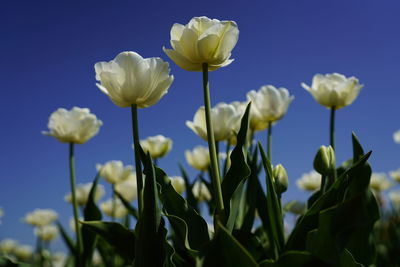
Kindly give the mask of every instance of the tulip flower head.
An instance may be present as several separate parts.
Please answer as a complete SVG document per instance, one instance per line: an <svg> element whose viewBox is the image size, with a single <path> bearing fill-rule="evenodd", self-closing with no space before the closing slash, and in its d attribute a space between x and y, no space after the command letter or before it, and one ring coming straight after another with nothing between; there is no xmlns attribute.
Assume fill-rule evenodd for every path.
<svg viewBox="0 0 400 267"><path fill-rule="evenodd" d="M395 142L395 143L400 144L400 130L396 131L393 135L393 138Z"/></svg>
<svg viewBox="0 0 400 267"><path fill-rule="evenodd" d="M289 105L293 100L295 96L290 96L288 90L284 88L276 88L271 85L262 86L257 92L253 90L247 93L247 99L252 102L252 110L254 106L253 116L253 120L257 119L260 121L251 123L259 126L257 127L253 127L257 130L265 125L267 126L269 122L275 122L283 117L286 113L288 109Z"/></svg>
<svg viewBox="0 0 400 267"><path fill-rule="evenodd" d="M167 49L163 47L164 52L181 68L188 71L202 71L202 64L207 62L209 72L228 65L234 60L230 59L231 53L238 40L239 32L237 25L234 21L220 21L216 19L212 19L204 17L193 17L188 24L184 25L176 23L173 26L170 33L171 39L170 43L173 49Z"/></svg>
<svg viewBox="0 0 400 267"><path fill-rule="evenodd" d="M116 184L115 187L115 191L119 193L126 201L130 202L137 198L137 190L136 173L131 173L127 179L123 181Z"/></svg>
<svg viewBox="0 0 400 267"><path fill-rule="evenodd" d="M63 108L60 108L51 114L48 124L49 132L43 131L42 134L55 137L59 141L65 143L72 143L81 144L85 143L94 136L98 134L100 126L102 126L102 121L97 119L96 115L92 114L88 108L73 107L70 111Z"/></svg>
<svg viewBox="0 0 400 267"><path fill-rule="evenodd" d="M400 183L400 167L399 169L392 171L389 173L392 179L399 183Z"/></svg>
<svg viewBox="0 0 400 267"><path fill-rule="evenodd" d="M321 175L315 171L311 171L311 172L303 174L296 182L297 186L301 189L307 191L315 191L319 189L320 189L321 183Z"/></svg>
<svg viewBox="0 0 400 267"><path fill-rule="evenodd" d="M54 222L58 217L57 213L53 210L51 209L35 209L35 210L27 214L26 215L23 220L27 223L30 224L34 226L40 227L48 225Z"/></svg>
<svg viewBox="0 0 400 267"><path fill-rule="evenodd" d="M15 256L20 260L25 261L29 260L32 257L33 253L33 249L31 246L27 245L19 245L15 247L14 251L13 251Z"/></svg>
<svg viewBox="0 0 400 267"><path fill-rule="evenodd" d="M388 195L391 202L392 206L396 211L400 211L400 191L393 191L388 194Z"/></svg>
<svg viewBox="0 0 400 267"><path fill-rule="evenodd" d="M211 109L211 116L212 124L214 132L215 141L220 141L227 140L232 137L235 133L238 121L241 119L241 115L234 106L229 104L223 103L218 103L215 107ZM207 129L205 115L205 110L203 106L196 111L193 121L186 121L186 125L196 134L203 139L207 141Z"/></svg>
<svg viewBox="0 0 400 267"><path fill-rule="evenodd" d="M300 85L310 93L311 93L315 100L320 104L328 108L332 108L337 109L344 107L351 104L357 97L363 85L359 84L358 78L352 77L346 78L344 75L336 73L323 75L321 74L316 74L313 78L311 87L303 83Z"/></svg>
<svg viewBox="0 0 400 267"><path fill-rule="evenodd" d="M99 171L101 176L109 183L114 184L116 184L125 180L132 174L132 169L134 168L130 165L124 166L122 162L122 161L113 160L105 163L104 165L98 164L96 166L97 171Z"/></svg>
<svg viewBox="0 0 400 267"><path fill-rule="evenodd" d="M170 177L169 177L171 184L177 193L181 194L185 191L186 185L185 187L185 182L183 178L179 176L172 176Z"/></svg>
<svg viewBox="0 0 400 267"><path fill-rule="evenodd" d="M194 196L197 200L199 202L210 201L212 197L210 192L207 187L203 182L197 181L196 181L193 186L192 188L192 192Z"/></svg>
<svg viewBox="0 0 400 267"><path fill-rule="evenodd" d="M11 239L4 239L0 241L0 255L4 254L6 255L14 252L15 248L16 248L18 243L15 240Z"/></svg>
<svg viewBox="0 0 400 267"><path fill-rule="evenodd" d="M388 179L385 173L372 173L370 181L370 188L374 191L372 192L378 193L382 191L386 190L392 186L393 185Z"/></svg>
<svg viewBox="0 0 400 267"><path fill-rule="evenodd" d="M93 183L88 183L84 184L78 184L75 191L77 204L80 206L85 206L88 200L89 194L92 187ZM94 196L94 200L95 202L99 200L105 193L104 186L100 184L96 185L96 190ZM73 194L69 193L64 197L64 200L70 203L72 203L72 195Z"/></svg>
<svg viewBox="0 0 400 267"><path fill-rule="evenodd" d="M128 213L128 211L123 204L120 199L110 199L100 204L100 208L103 212L105 214L110 217L115 218L121 218L125 217Z"/></svg>
<svg viewBox="0 0 400 267"><path fill-rule="evenodd" d="M207 171L210 165L210 161L209 150L207 147L201 146L196 146L192 151L188 150L185 151L185 157L189 165L196 169L200 171Z"/></svg>
<svg viewBox="0 0 400 267"><path fill-rule="evenodd" d="M149 138L140 141L140 144L145 152L147 153L148 152L153 159L155 159L163 157L171 150L172 146L172 140L161 135L156 135L158 136L147 137Z"/></svg>
<svg viewBox="0 0 400 267"><path fill-rule="evenodd" d="M151 106L157 103L167 92L174 79L173 75L169 75L169 64L160 58L143 58L138 54L134 52L123 52L117 55L115 59L108 62L99 62L95 64L96 80L101 82L96 84L99 89L110 98L113 103L120 107L129 107L136 104L138 108L143 108Z"/></svg>
<svg viewBox="0 0 400 267"><path fill-rule="evenodd" d="M34 234L39 238L44 241L48 241L47 242L54 240L57 236L58 234L58 230L57 226L53 225L44 225L46 226L41 226L34 229Z"/></svg>

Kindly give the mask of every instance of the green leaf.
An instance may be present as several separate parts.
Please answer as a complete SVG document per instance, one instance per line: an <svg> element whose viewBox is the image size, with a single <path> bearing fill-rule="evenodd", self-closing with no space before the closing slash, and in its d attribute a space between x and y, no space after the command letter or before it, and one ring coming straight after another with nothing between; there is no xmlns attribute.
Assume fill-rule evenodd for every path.
<svg viewBox="0 0 400 267"><path fill-rule="evenodd" d="M277 261L267 260L262 261L259 266L262 267L287 267L296 266L296 267L327 266L326 263L323 262L314 256L310 253L306 251L289 251L282 254ZM346 265L342 265L346 267L348 266Z"/></svg>
<svg viewBox="0 0 400 267"><path fill-rule="evenodd" d="M142 157L144 165L144 172L146 176L145 181L143 201L143 211L138 220L135 231L137 237L136 241L134 267L163 266L171 259L167 254L165 221L161 216L161 211L159 205L158 189L156 183L156 178L153 163L149 154Z"/></svg>
<svg viewBox="0 0 400 267"><path fill-rule="evenodd" d="M89 221L91 222L82 222L82 228L97 234L109 243L127 262L131 263L134 259L135 245L135 234L130 230L121 224L113 222Z"/></svg>
<svg viewBox="0 0 400 267"><path fill-rule="evenodd" d="M258 266L257 262L254 259L251 255L230 233L228 229L227 229L220 224L218 230L215 237L209 247L205 251L205 255L202 267L203 266L212 267L247 267Z"/></svg>
<svg viewBox="0 0 400 267"><path fill-rule="evenodd" d="M103 218L100 210L97 206L95 202L95 195L97 186L100 176L100 172L98 172L95 177L90 191L88 197L86 205L84 209L84 221L99 221ZM85 263L90 262L92 259L96 241L96 234L92 232L87 230L85 227L81 229L82 234L83 248L83 253L82 258Z"/></svg>
<svg viewBox="0 0 400 267"><path fill-rule="evenodd" d="M76 248L74 242L71 238L67 233L63 227L60 222L57 222L57 226L61 236L65 244L69 250L71 254L75 256L76 252Z"/></svg>
<svg viewBox="0 0 400 267"><path fill-rule="evenodd" d="M262 147L261 143L258 143L259 148L262 159L263 164L266 175L267 203L267 208L268 222L266 230L268 234L272 251L274 254L274 259L277 259L277 257L282 250L284 245L284 233L282 213L281 207L274 186L272 175L271 164L264 151Z"/></svg>
<svg viewBox="0 0 400 267"><path fill-rule="evenodd" d="M242 194L241 193L241 186L250 174L250 168L247 163L247 158L246 141L249 122L249 115L251 103L249 103L241 121L241 126L237 138L237 143L230 156L231 165L223 181L221 186L225 210L223 215L226 221L226 226L229 231L233 230L238 213L239 205Z"/></svg>

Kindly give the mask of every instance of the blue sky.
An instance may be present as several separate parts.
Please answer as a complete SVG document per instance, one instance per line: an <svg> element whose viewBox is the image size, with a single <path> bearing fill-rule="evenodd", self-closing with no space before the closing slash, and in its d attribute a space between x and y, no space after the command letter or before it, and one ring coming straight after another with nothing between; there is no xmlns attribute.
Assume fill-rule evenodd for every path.
<svg viewBox="0 0 400 267"><path fill-rule="evenodd" d="M111 60L121 51L136 51L144 57L160 57L171 63L171 73L176 77L167 95L156 105L139 111L140 137L162 134L174 140L173 149L167 158L160 160L160 166L171 175L178 175L177 162L185 163L184 150L205 143L185 126L185 121L191 119L202 102L201 74L180 69L162 51L163 46L169 47L169 30L174 23L186 24L192 17L205 15L211 18L236 21L240 31L239 41L232 54L235 61L231 65L210 73L211 98L213 105L219 102L243 101L247 92L267 84L287 88L295 97L287 114L274 128L273 145L274 163L282 163L287 169L290 178L290 188L284 199L304 199L307 195L296 188L295 181L303 173L311 170L313 157L319 146L328 143L328 110L316 104L312 97L300 86L301 81L310 84L313 74L338 72L350 76L356 76L364 86L357 100L352 105L337 111L337 150L339 163L351 156L351 131L355 131L365 148L373 151L371 161L374 171L389 171L399 168L400 149L392 140L392 133L400 128L398 116L400 44L400 2L393 0L377 1L351 0L323 1L319 0L253 1L117 1L5 1L0 9L1 57L0 94L1 152L0 205L7 212L0 227L0 239L11 237L33 245L34 239L30 227L21 223L20 218L35 208L53 208L59 212L61 221L67 225L72 213L71 207L62 199L69 190L67 155L67 146L41 134L47 127L48 116L59 107L70 108L74 106L90 108L104 123L99 134L86 144L77 146L76 153L78 183L90 182L95 174L95 164L117 159L132 165L130 110L117 107L96 88L93 64L97 62ZM261 132L255 137L265 144L266 132ZM59 239L54 246L56 250L64 248ZM197 173L187 167L192 176Z"/></svg>

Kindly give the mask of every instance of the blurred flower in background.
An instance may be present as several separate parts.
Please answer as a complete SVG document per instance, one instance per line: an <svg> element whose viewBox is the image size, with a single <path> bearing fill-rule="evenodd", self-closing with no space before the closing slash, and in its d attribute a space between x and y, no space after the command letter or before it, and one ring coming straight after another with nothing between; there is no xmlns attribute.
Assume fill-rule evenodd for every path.
<svg viewBox="0 0 400 267"><path fill-rule="evenodd" d="M399 183L400 183L400 167L399 169L389 172L390 175L393 180Z"/></svg>
<svg viewBox="0 0 400 267"><path fill-rule="evenodd" d="M392 186L393 185L388 179L386 174L384 173L372 173L370 181L370 188L376 193L386 190Z"/></svg>
<svg viewBox="0 0 400 267"><path fill-rule="evenodd" d="M28 213L23 219L25 223L38 227L46 226L54 222L58 217L58 216L57 212L51 209L36 209L33 211Z"/></svg>
<svg viewBox="0 0 400 267"><path fill-rule="evenodd" d="M179 176L171 176L169 177L171 184L177 193L181 194L185 191L186 187L185 186L185 182L183 178Z"/></svg>
<svg viewBox="0 0 400 267"><path fill-rule="evenodd" d="M200 171L207 171L210 165L210 160L209 151L208 147L202 146L197 146L192 149L194 150L186 150L185 153L185 158L189 165L196 169Z"/></svg>
<svg viewBox="0 0 400 267"><path fill-rule="evenodd" d="M53 225L43 225L45 226L36 227L34 230L34 234L39 238L44 241L49 242L53 240L57 237L58 233L58 229L57 226Z"/></svg>
<svg viewBox="0 0 400 267"><path fill-rule="evenodd" d="M172 148L172 140L162 135L158 135L150 137L140 141L140 144L145 152L150 154L150 156L154 159L160 158L165 156Z"/></svg>
<svg viewBox="0 0 400 267"><path fill-rule="evenodd" d="M133 166L130 165L124 166L122 161L113 160L105 163L104 165L98 164L96 166L97 171L100 172L100 176L102 176L108 183L115 184L123 181L127 179L132 174Z"/></svg>
<svg viewBox="0 0 400 267"><path fill-rule="evenodd" d="M91 189L93 185L93 183L88 183L84 184L78 184L76 189L75 191L77 204L80 206L85 206L87 202L89 195ZM103 197L105 193L104 186L100 184L96 185L96 189L94 197L94 201L97 201ZM65 195L64 200L70 203L72 203L72 197L71 193L67 193L69 194Z"/></svg>
<svg viewBox="0 0 400 267"><path fill-rule="evenodd" d="M120 194L126 201L130 202L137 198L137 190L136 173L131 173L126 180L123 181L116 184L114 190Z"/></svg>
<svg viewBox="0 0 400 267"><path fill-rule="evenodd" d="M123 204L120 199L110 199L100 204L100 208L103 212L103 213L112 218L121 218L125 217L128 213L128 211Z"/></svg>
<svg viewBox="0 0 400 267"><path fill-rule="evenodd" d="M313 171L306 173L303 174L296 182L297 186L301 189L307 191L315 191L319 189L320 189L321 183L321 175L315 171L313 169Z"/></svg>
<svg viewBox="0 0 400 267"><path fill-rule="evenodd" d="M393 135L393 138L395 142L395 143L400 144L400 130L396 131Z"/></svg>
<svg viewBox="0 0 400 267"><path fill-rule="evenodd" d="M42 134L49 136L55 137L59 141L65 143L73 143L82 144L86 142L98 133L100 126L102 126L102 121L97 119L96 115L92 114L88 108L73 107L70 111L63 108L59 108L59 109L52 113L49 119L48 127L50 131L48 132L43 131Z"/></svg>
<svg viewBox="0 0 400 267"><path fill-rule="evenodd" d="M200 181L196 181L193 186L192 188L192 192L194 196L199 202L210 201L211 199L211 194L207 187L204 183Z"/></svg>

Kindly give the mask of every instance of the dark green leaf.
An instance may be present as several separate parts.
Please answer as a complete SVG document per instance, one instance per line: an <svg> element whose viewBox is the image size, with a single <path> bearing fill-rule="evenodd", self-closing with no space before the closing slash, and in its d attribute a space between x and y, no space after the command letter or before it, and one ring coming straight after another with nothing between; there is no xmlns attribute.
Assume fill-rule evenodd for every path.
<svg viewBox="0 0 400 267"><path fill-rule="evenodd" d="M86 229L91 231L97 234L109 243L127 262L131 263L134 259L135 247L135 234L124 226L118 223L112 222L91 221L89 222L82 222L82 229Z"/></svg>
<svg viewBox="0 0 400 267"><path fill-rule="evenodd" d="M237 143L230 156L231 165L223 181L221 186L225 210L223 216L226 222L226 226L229 231L233 230L238 213L240 199L242 195L241 192L241 186L250 174L250 168L247 163L247 158L246 141L249 122L249 115L251 103L249 103L241 121L241 126L237 138Z"/></svg>
<svg viewBox="0 0 400 267"><path fill-rule="evenodd" d="M132 215L137 221L138 217L138 211L125 199L123 197L119 192L114 190L114 194L119 198L124 206L128 211L128 213Z"/></svg>
<svg viewBox="0 0 400 267"><path fill-rule="evenodd" d="M76 254L76 250L75 245L74 243L65 230L62 226L60 222L57 222L57 226L61 236L62 237L65 244L69 250L72 255L74 255Z"/></svg>
<svg viewBox="0 0 400 267"><path fill-rule="evenodd" d="M277 261L267 260L261 262L259 266L262 267L311 267L315 266L322 267L326 267L330 265L328 265L312 255L312 254L306 251L289 251L282 254ZM346 267L348 266L346 265L342 265Z"/></svg>
<svg viewBox="0 0 400 267"><path fill-rule="evenodd" d="M186 199L189 205L195 209L197 213L199 212L198 205L196 198L194 196L192 191L193 185L194 184L190 183L188 174L187 173L183 166L180 164L178 164L181 172L182 178L183 178L185 182L186 194Z"/></svg>

